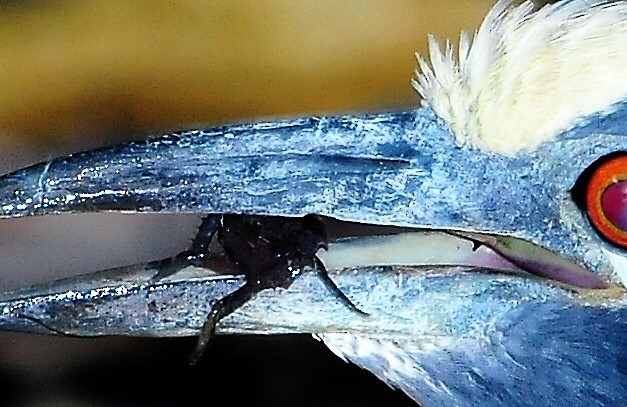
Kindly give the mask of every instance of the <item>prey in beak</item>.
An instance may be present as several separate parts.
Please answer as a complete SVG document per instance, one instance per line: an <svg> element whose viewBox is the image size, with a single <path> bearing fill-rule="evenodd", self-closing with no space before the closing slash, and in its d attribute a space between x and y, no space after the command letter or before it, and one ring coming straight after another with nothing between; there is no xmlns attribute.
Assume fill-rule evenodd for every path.
<svg viewBox="0 0 627 407"><path fill-rule="evenodd" d="M299 219L312 215L356 224L398 228L420 234L420 241L395 231L395 236L330 242L328 255L317 251L324 239L313 239L314 245L280 245L280 261L258 270L285 271L295 257L295 269L322 263L330 270L349 270L332 275L337 299L345 295L371 316L367 319L353 314L334 320L307 291L298 291L298 281L278 279L294 286L285 292L293 315L312 314L292 324L276 318L277 290L266 290L224 321L224 331L254 327L264 332L309 331L323 340L336 354L367 369L392 386L400 388L422 405L497 406L515 405L622 406L627 394L627 199L627 79L623 70L627 63L627 4L623 1L562 1L534 12L531 1L517 6L502 0L491 10L473 39L463 34L457 56L448 42L443 51L432 38L430 63L420 57L420 70L414 84L424 98L422 109L359 116L315 117L183 131L115 147L81 153L35 165L0 178L0 217L13 217L95 211L193 213L221 217L240 222L266 217L283 218L275 226L283 232ZM470 247L472 262L446 244L452 240L454 247ZM206 240L186 257L194 263L204 251ZM438 272L415 272L415 264L438 266ZM251 261L244 252L229 254L231 262ZM209 295L215 302L231 294L217 290ZM131 294L151 292L150 286L138 285ZM386 272L368 274L370 266ZM421 261L406 256L420 252ZM244 271L247 278L260 273ZM281 284L260 284L268 289ZM23 300L20 306L40 301Z"/></svg>
<svg viewBox="0 0 627 407"><path fill-rule="evenodd" d="M235 264L237 271L245 276L245 284L214 303L198 336L198 342L191 358L191 363L196 364L202 355L207 344L213 335L218 322L244 305L262 290L280 288L288 289L306 266L313 269L320 277L331 293L351 310L362 315L368 315L356 307L336 285L330 277L323 263L316 254L319 250L328 248L328 236L322 220L312 214L301 218L282 218L278 217L226 214L228 215L211 215L204 219L190 249L171 259L165 259L155 264L157 271L153 279L160 280L190 265L203 265L212 256L208 249L215 234L229 261Z"/></svg>

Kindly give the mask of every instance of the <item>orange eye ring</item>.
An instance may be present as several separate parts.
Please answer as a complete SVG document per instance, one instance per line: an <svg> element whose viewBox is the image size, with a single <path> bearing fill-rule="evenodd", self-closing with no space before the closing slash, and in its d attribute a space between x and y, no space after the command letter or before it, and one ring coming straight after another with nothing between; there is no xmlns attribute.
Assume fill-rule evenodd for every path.
<svg viewBox="0 0 627 407"><path fill-rule="evenodd" d="M627 155L622 155L611 159L599 166L592 175L586 190L586 205L590 220L603 237L616 245L627 248Z"/></svg>

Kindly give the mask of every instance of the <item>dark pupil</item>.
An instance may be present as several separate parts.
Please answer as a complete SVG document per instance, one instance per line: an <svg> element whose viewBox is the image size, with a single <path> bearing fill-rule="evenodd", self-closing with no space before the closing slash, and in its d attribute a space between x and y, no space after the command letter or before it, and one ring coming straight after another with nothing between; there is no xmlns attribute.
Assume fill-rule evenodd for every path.
<svg viewBox="0 0 627 407"><path fill-rule="evenodd" d="M627 231L627 180L622 180L624 181L617 182L609 186L603 193L601 197L601 204L604 214L611 223L619 229Z"/></svg>

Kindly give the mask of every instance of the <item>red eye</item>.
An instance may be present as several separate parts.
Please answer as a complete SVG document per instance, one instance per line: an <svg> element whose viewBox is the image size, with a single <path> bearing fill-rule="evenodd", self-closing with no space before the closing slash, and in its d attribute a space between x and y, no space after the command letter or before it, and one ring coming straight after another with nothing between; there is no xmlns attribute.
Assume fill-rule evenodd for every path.
<svg viewBox="0 0 627 407"><path fill-rule="evenodd" d="M586 203L589 216L591 221L603 237L617 245L627 248L627 155L622 155L611 159L599 166L591 176L586 192Z"/></svg>

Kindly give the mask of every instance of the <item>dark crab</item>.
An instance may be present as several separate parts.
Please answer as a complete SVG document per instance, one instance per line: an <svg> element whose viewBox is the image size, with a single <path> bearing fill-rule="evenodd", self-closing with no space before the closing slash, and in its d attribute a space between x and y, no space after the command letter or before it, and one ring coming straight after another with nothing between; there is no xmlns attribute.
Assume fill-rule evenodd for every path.
<svg viewBox="0 0 627 407"><path fill-rule="evenodd" d="M329 240L325 225L320 217L313 215L301 217L255 216L247 215L226 214L207 216L202 222L189 250L183 252L171 259L166 259L157 263L158 271L154 279L160 280L173 274L186 264L202 265L211 254L210 245L216 233L220 245L229 259L234 262L239 272L245 276L246 281L243 286L217 301L213 304L199 335L197 344L191 358L191 364L197 363L214 332L218 322L244 305L262 290L272 288L289 288L305 267L309 267L316 271L330 292L348 308L360 314L366 315L363 311L359 310L331 279L324 265L316 253L321 249L327 250Z"/></svg>

